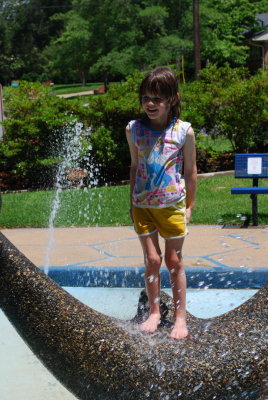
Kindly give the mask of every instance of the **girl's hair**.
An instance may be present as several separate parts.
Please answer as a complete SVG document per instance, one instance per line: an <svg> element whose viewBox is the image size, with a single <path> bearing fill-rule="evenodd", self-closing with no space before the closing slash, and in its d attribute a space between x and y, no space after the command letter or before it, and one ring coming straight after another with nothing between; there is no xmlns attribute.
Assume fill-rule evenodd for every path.
<svg viewBox="0 0 268 400"><path fill-rule="evenodd" d="M164 67L157 67L149 72L142 81L140 85L139 92L139 96L140 104L142 104L142 96L146 93L151 93L157 96L163 97L168 101L171 106L170 115L171 119L179 117L180 113L180 100L178 92L178 79L176 75L170 68Z"/></svg>

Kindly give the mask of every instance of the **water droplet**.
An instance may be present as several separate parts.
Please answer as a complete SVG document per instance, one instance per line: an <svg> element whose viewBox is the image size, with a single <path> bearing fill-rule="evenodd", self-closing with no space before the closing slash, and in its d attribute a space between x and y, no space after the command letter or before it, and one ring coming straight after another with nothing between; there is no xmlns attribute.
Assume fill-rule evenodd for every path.
<svg viewBox="0 0 268 400"><path fill-rule="evenodd" d="M149 275L151 276L147 276L149 277L147 278L149 282L150 283L154 282L155 278L155 276L153 275Z"/></svg>
<svg viewBox="0 0 268 400"><path fill-rule="evenodd" d="M193 389L194 392L198 391L202 386L203 384L203 382L199 383L201 384L195 386Z"/></svg>

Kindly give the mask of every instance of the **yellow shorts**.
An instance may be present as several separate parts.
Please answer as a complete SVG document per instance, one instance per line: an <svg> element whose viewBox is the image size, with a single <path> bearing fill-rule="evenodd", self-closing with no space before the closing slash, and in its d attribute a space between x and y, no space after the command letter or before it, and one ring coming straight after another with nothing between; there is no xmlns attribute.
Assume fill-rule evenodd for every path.
<svg viewBox="0 0 268 400"><path fill-rule="evenodd" d="M157 231L158 231L161 236L166 239L181 238L186 236L188 232L186 226L186 214L185 201L181 201L175 205L163 208L142 208L133 206L132 211L134 222L134 226L136 233L140 236L149 235Z"/></svg>

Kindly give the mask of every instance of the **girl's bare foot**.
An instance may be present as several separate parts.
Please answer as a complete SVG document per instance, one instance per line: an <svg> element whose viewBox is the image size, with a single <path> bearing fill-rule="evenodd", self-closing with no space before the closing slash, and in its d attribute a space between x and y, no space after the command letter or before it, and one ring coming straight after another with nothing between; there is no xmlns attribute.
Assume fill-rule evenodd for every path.
<svg viewBox="0 0 268 400"><path fill-rule="evenodd" d="M178 317L176 320L171 332L170 336L171 338L179 340L184 338L188 336L188 330L186 325L186 321L185 317Z"/></svg>
<svg viewBox="0 0 268 400"><path fill-rule="evenodd" d="M141 324L140 327L141 330L151 333L154 333L157 329L161 319L161 315L157 313L153 313L149 315L148 319Z"/></svg>

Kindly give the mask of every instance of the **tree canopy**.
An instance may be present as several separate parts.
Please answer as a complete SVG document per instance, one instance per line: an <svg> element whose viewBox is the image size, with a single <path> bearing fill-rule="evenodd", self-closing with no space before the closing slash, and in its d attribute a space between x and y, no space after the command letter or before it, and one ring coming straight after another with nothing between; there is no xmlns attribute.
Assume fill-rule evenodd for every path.
<svg viewBox="0 0 268 400"><path fill-rule="evenodd" d="M30 0L0 0L0 83L8 83L13 79L42 80L53 79L59 82L82 81L100 79L122 79L135 70L144 70L157 65L175 64L183 55L187 72L191 75L193 68L193 0ZM257 23L256 14L266 11L265 0L204 0L200 3L201 51L202 66L209 61L223 65L227 62L234 66L243 65L248 57L248 49L244 39L244 32L263 29Z"/></svg>

